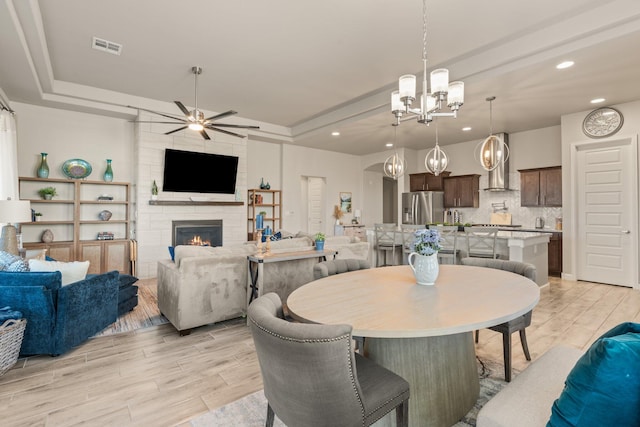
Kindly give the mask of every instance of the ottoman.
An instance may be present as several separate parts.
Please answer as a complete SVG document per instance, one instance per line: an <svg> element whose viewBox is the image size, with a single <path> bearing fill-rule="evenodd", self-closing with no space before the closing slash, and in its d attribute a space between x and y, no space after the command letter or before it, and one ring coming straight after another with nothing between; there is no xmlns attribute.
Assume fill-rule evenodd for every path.
<svg viewBox="0 0 640 427"><path fill-rule="evenodd" d="M138 278L125 274L119 274L119 281L118 304L118 317L134 309L138 304L138 286L133 284L138 281Z"/></svg>

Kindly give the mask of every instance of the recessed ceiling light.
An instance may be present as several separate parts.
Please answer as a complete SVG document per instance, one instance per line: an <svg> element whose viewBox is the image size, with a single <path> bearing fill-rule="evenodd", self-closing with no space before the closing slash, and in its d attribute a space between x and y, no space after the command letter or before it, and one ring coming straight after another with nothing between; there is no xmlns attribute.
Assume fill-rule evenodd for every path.
<svg viewBox="0 0 640 427"><path fill-rule="evenodd" d="M385 146L388 147L393 147L393 143L386 143Z"/></svg>
<svg viewBox="0 0 640 427"><path fill-rule="evenodd" d="M334 131L330 134L333 136L340 136L340 132L336 131Z"/></svg>
<svg viewBox="0 0 640 427"><path fill-rule="evenodd" d="M463 126L462 131L466 131L464 132L472 130L472 128L467 126L468 127L464 127Z"/></svg>
<svg viewBox="0 0 640 427"><path fill-rule="evenodd" d="M565 61L563 62L562 62L557 65L556 66L557 69L565 69L570 67L574 65L574 61Z"/></svg>
<svg viewBox="0 0 640 427"><path fill-rule="evenodd" d="M605 98L595 98L590 101L590 103L594 104L601 103L605 101Z"/></svg>

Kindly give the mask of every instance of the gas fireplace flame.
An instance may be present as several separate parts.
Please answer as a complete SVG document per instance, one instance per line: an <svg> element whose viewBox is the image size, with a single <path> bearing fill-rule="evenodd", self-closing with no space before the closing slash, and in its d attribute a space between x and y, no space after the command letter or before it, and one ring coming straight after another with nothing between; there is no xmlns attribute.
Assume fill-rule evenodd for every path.
<svg viewBox="0 0 640 427"><path fill-rule="evenodd" d="M196 235L186 242L187 245L206 246L211 246L211 241L209 240L203 240L200 235Z"/></svg>

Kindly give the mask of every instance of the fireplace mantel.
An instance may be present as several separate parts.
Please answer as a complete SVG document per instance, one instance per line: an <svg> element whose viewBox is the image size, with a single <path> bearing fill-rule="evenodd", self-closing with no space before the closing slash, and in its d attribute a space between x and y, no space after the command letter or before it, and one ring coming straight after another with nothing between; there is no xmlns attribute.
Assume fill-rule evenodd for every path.
<svg viewBox="0 0 640 427"><path fill-rule="evenodd" d="M166 206L189 205L195 205L204 206L208 205L221 206L240 206L244 205L244 201L203 201L181 200L149 200L149 205Z"/></svg>

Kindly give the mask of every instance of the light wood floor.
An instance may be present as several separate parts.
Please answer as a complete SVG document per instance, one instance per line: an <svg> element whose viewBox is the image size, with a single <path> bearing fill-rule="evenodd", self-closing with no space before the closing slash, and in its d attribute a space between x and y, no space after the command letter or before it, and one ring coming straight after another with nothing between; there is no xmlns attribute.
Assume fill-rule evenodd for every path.
<svg viewBox="0 0 640 427"><path fill-rule="evenodd" d="M115 335L96 337L65 355L57 357L41 356L23 359L0 379L0 424L4 426L66 426L70 425L157 426L183 425L193 418L262 388L261 377L250 334L243 318L199 328L188 336L180 337L170 323ZM540 302L534 311L533 324L527 330L529 346L534 359L556 344L562 343L585 349L604 331L623 321L640 322L640 292L631 289L583 282L574 282L552 279L551 285L542 289ZM477 349L478 356L502 361L501 335L483 329ZM523 370L527 364L514 333L513 356L515 370Z"/></svg>

